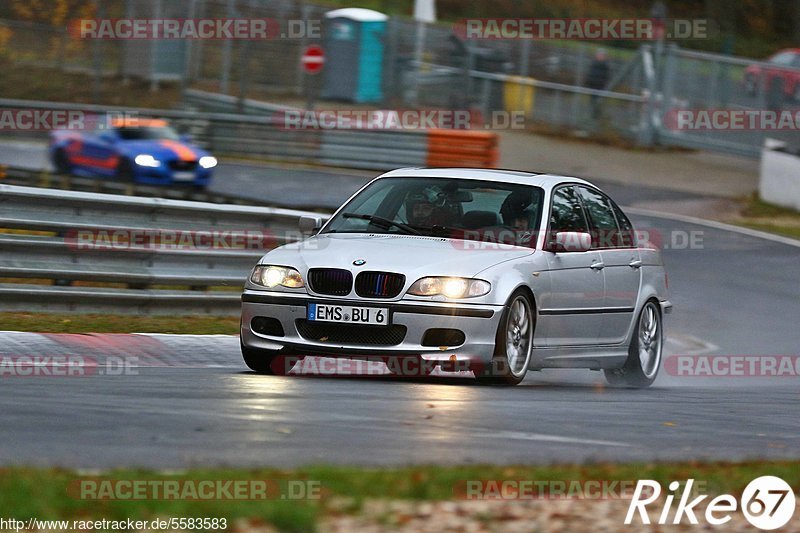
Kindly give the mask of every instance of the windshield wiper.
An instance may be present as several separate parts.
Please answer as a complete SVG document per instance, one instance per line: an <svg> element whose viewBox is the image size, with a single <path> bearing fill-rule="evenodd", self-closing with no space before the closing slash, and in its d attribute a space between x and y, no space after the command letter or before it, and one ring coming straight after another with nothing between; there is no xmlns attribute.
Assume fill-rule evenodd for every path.
<svg viewBox="0 0 800 533"><path fill-rule="evenodd" d="M375 215L352 213L343 213L342 218L355 218L365 220L367 220L376 225L381 226L387 229L391 227L396 227L409 234L422 235L419 231L404 224L382 217Z"/></svg>
<svg viewBox="0 0 800 533"><path fill-rule="evenodd" d="M464 230L460 228L456 228L442 225L438 225L434 224L429 226L416 226L416 228L422 231L440 234L444 233L445 234L452 235L458 232L463 232Z"/></svg>

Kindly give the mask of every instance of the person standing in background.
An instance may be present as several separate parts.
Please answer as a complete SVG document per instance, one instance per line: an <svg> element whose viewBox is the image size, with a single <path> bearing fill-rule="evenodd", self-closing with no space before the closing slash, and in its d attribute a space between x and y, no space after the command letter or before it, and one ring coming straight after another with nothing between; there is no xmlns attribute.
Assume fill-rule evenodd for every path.
<svg viewBox="0 0 800 533"><path fill-rule="evenodd" d="M601 48L596 51L595 56L590 66L585 82L587 88L598 90L605 90L609 80L610 74L610 69L606 50ZM601 110L600 99L598 95L591 95L591 102L592 118L599 119Z"/></svg>

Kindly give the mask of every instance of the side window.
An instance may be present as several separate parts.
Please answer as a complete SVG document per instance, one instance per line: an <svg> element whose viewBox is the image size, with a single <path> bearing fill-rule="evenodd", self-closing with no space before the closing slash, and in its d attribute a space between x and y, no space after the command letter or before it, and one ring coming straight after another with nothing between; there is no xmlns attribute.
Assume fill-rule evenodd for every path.
<svg viewBox="0 0 800 533"><path fill-rule="evenodd" d="M631 248L637 246L634 227L628 218L618 206L612 201L611 201L619 226L620 230L618 242L618 246L627 248Z"/></svg>
<svg viewBox="0 0 800 533"><path fill-rule="evenodd" d="M579 187L580 194L587 212L591 224L592 244L592 248L612 248L620 246L619 242L620 238L620 232L611 202L608 198L597 191L586 187Z"/></svg>
<svg viewBox="0 0 800 533"><path fill-rule="evenodd" d="M581 203L576 194L572 186L560 187L553 193L550 226L551 233L562 231L588 232L588 226Z"/></svg>

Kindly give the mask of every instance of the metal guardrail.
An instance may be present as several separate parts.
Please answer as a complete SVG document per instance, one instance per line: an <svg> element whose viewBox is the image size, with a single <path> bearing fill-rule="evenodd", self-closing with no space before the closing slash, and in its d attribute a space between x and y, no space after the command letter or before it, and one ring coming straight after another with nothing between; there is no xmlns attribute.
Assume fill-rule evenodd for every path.
<svg viewBox="0 0 800 533"><path fill-rule="evenodd" d="M2 184L87 192L117 194L131 196L152 197L213 203L217 204L221 203L241 205L271 205L256 199L237 197L222 193L206 190L202 190L189 186L161 186L147 185L98 177L96 178L57 174L46 170L38 170L0 165L0 180Z"/></svg>
<svg viewBox="0 0 800 533"><path fill-rule="evenodd" d="M317 214L294 210L67 191L0 185L0 261L0 309L131 313L144 314L235 314L239 306L239 291L248 273L266 249L301 237L296 225L300 216ZM95 286L84 286L89 281Z"/></svg>
<svg viewBox="0 0 800 533"><path fill-rule="evenodd" d="M219 93L214 93L193 89L186 89L183 93L183 105L192 108L196 108L204 112L273 116L289 111L295 111L296 108L250 99L241 99L237 97Z"/></svg>
<svg viewBox="0 0 800 533"><path fill-rule="evenodd" d="M89 114L167 118L180 130L190 135L200 145L219 154L262 158L279 161L322 163L352 168L387 170L407 166L424 166L427 158L427 130L412 131L303 128L287 128L281 113L291 109L265 104L256 109L251 106L246 109L263 114L240 114L136 108L8 99L0 99L0 108L50 111L55 110L80 111ZM187 91L195 102L204 97L230 104L230 96L219 99L217 95L200 91ZM44 139L48 133L43 131L17 132L16 135Z"/></svg>

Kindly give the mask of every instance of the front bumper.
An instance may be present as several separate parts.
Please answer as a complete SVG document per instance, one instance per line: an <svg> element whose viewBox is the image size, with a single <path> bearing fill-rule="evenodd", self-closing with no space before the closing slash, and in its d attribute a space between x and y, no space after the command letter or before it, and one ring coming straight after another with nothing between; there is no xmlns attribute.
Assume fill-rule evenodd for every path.
<svg viewBox="0 0 800 533"><path fill-rule="evenodd" d="M309 295L246 290L242 297L241 339L244 346L294 355L375 356L379 357L390 356L415 355L434 362L457 361L489 363L494 352L495 337L504 306L465 304L457 305L415 301L384 301L349 299L321 298ZM306 319L308 303L390 308L391 324L405 326L406 332L401 342L392 346L346 342L326 342L304 338L298 330L297 321ZM465 341L457 346L423 346L422 341L426 331L432 328L458 329L463 332ZM253 330L251 323L254 317L265 317L279 319L285 336L274 336L258 333Z"/></svg>
<svg viewBox="0 0 800 533"><path fill-rule="evenodd" d="M142 184L155 185L165 185L178 186L182 185L199 186L206 186L211 180L214 169L205 169L199 166L191 171L195 176L191 179L176 180L174 177L175 172L166 162L159 167L154 168L137 166L135 168L135 181Z"/></svg>

